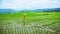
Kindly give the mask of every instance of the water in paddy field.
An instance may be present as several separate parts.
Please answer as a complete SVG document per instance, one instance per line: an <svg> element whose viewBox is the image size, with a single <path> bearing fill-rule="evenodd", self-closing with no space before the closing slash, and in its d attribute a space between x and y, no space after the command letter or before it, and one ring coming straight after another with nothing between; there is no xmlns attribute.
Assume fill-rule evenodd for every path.
<svg viewBox="0 0 60 34"><path fill-rule="evenodd" d="M38 26L38 23L36 25L35 22L32 22L31 24L28 25L27 23L24 27L21 22L21 24L16 24L17 22L14 21L14 20L11 20L10 22L13 22L8 24L6 23L6 24L3 24L0 26L0 32L1 34L46 34L47 33L47 34L55 34L57 29L56 28L58 28L58 26L55 25L59 25L59 24L54 24L49 26L43 26L39 24ZM53 28L54 26L56 26L56 28ZM51 28L51 27L53 27ZM53 30L52 30L53 29ZM48 33L47 32L48 32ZM58 32L59 33L59 32Z"/></svg>
<svg viewBox="0 0 60 34"><path fill-rule="evenodd" d="M0 33L7 34L18 34L16 33L21 34L46 34L46 33L49 34L50 33L51 34L60 33L58 32L54 32L56 31L49 28L52 26L58 25L59 24L55 24L50 26L43 27L37 26L22 26L11 24L13 25L7 26L8 25L3 25L0 29ZM47 32L48 32L48 33L47 33Z"/></svg>

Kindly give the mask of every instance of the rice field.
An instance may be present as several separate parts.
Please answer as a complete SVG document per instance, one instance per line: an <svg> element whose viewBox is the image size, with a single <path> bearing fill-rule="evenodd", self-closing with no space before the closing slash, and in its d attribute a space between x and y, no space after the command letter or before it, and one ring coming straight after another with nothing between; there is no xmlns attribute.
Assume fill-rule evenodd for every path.
<svg viewBox="0 0 60 34"><path fill-rule="evenodd" d="M60 34L60 26L59 28L60 24L60 12L18 12L16 13L4 14L0 14L0 34ZM24 18L24 14L26 14L25 19Z"/></svg>

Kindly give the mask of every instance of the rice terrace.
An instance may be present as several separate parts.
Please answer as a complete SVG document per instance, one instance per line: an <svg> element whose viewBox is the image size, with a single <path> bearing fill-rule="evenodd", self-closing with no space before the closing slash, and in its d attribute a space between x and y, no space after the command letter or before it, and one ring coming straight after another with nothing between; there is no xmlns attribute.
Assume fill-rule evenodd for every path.
<svg viewBox="0 0 60 34"><path fill-rule="evenodd" d="M60 12L25 12L21 11L23 12L10 13L4 14L0 14L0 34L60 34ZM25 15L24 16L24 14L25 14Z"/></svg>

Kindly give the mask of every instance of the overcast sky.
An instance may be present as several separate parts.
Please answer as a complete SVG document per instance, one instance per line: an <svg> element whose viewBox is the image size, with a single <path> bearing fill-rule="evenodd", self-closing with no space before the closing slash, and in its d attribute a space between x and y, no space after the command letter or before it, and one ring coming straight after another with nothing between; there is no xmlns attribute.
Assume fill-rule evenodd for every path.
<svg viewBox="0 0 60 34"><path fill-rule="evenodd" d="M4 9L8 8L15 9L36 9L49 8L60 8L60 0L0 0L0 9Z"/></svg>

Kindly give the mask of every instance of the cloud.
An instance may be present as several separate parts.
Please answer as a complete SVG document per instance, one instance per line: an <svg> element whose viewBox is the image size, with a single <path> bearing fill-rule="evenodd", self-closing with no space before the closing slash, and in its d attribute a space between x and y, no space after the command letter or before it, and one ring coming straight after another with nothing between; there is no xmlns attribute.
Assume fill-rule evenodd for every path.
<svg viewBox="0 0 60 34"><path fill-rule="evenodd" d="M60 4L59 0L1 0L3 1L1 5L1 8L6 8L19 9L35 9L48 8L53 8L60 7L59 2Z"/></svg>

